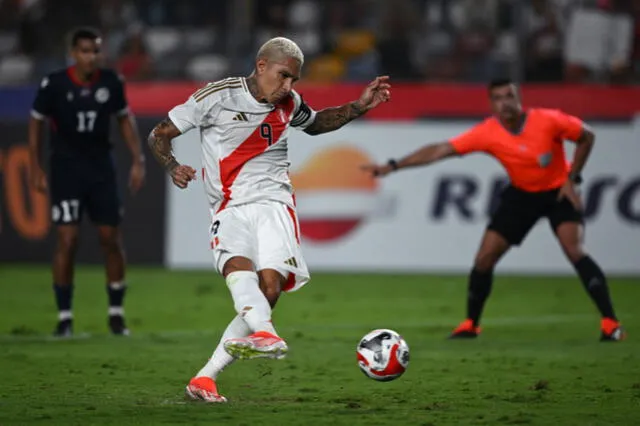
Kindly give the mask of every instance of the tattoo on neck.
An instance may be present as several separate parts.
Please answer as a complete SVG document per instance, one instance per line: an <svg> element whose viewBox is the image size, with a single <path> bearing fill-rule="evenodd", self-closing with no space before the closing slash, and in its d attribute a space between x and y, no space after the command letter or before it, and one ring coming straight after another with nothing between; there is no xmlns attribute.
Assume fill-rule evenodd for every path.
<svg viewBox="0 0 640 426"><path fill-rule="evenodd" d="M260 95L257 82L256 77L252 75L246 78L247 87L248 87L250 93L254 98L260 102L267 102L265 98Z"/></svg>

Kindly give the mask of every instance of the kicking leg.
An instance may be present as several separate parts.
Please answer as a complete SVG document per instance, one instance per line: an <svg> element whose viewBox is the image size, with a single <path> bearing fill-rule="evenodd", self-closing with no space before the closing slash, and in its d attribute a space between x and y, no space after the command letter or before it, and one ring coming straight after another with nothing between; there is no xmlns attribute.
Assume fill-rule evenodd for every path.
<svg viewBox="0 0 640 426"><path fill-rule="evenodd" d="M109 301L109 306L108 313L111 332L116 335L128 335L129 331L125 324L123 303L126 291L125 272L125 256L120 228L116 226L98 225L98 231L99 239L105 260L105 265L107 281L107 290Z"/></svg>
<svg viewBox="0 0 640 426"><path fill-rule="evenodd" d="M590 256L585 253L582 243L583 227L581 223L568 221L559 224L555 230L557 238L565 254L576 270L586 291L600 312L602 333L601 340L608 341L615 341L624 339L626 334L616 317L613 307L605 275L601 269Z"/></svg>
<svg viewBox="0 0 640 426"><path fill-rule="evenodd" d="M226 402L226 398L218 393L216 382L218 375L228 366L234 362L235 358L229 354L225 348L225 342L235 339L240 339L245 338L252 332L244 319L238 314L227 327L222 336L218 345L207 363L196 375L190 382L186 389L186 394L190 399L201 400L208 402ZM274 270L263 270L258 273L259 277L259 285L260 289L268 301L272 309L274 307L280 294L280 291L286 281L282 275Z"/></svg>
<svg viewBox="0 0 640 426"><path fill-rule="evenodd" d="M223 272L234 302L234 306L240 317L244 319L253 334L244 338L227 339L224 344L225 349L228 353L236 358L247 359L264 357L280 359L285 356L288 349L286 343L277 335L271 320L271 307L269 301L261 290L258 274L253 270L253 262L247 258L236 256L225 262Z"/></svg>
<svg viewBox="0 0 640 426"><path fill-rule="evenodd" d="M74 286L73 282L74 276L74 267L75 255L77 247L79 230L78 225L58 225L56 228L56 244L53 259L53 287L58 310L59 321L56 329L54 335L61 337L66 337L72 335L72 303Z"/></svg>
<svg viewBox="0 0 640 426"><path fill-rule="evenodd" d="M219 344L208 362L198 373L196 377L206 376L215 380L220 372L233 362L234 358L229 355L224 349L224 342L229 339L246 337L252 332L244 319L239 315L233 319L224 332ZM259 272L260 280L260 288L273 309L280 294L280 289L284 279L277 271L271 270L264 270Z"/></svg>
<svg viewBox="0 0 640 426"><path fill-rule="evenodd" d="M485 303L491 292L493 279L493 271L497 263L509 249L511 245L504 237L495 231L491 230L486 230L474 263L474 266L469 276L468 286L467 309L467 317L454 331L449 338L472 338L477 337L480 331L479 326L480 319Z"/></svg>

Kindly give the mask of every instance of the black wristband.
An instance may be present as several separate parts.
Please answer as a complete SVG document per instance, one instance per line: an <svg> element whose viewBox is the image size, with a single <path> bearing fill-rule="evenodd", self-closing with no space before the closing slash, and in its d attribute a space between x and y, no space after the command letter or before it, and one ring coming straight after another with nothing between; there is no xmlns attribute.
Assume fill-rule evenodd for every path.
<svg viewBox="0 0 640 426"><path fill-rule="evenodd" d="M571 174L570 173L569 178L574 184L579 185L583 182L583 178L582 178L581 174Z"/></svg>
<svg viewBox="0 0 640 426"><path fill-rule="evenodd" d="M391 167L393 171L395 171L399 169L398 164L396 160L394 159L389 159L387 164Z"/></svg>

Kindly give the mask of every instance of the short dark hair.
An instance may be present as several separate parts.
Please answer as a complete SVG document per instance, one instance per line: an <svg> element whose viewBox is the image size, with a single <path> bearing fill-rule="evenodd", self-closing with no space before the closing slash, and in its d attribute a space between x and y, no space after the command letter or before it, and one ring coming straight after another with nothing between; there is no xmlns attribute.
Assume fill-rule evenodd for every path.
<svg viewBox="0 0 640 426"><path fill-rule="evenodd" d="M72 31L69 39L70 47L75 48L80 40L90 40L94 41L102 37L101 36L98 30L88 27L80 27L82 28L77 28Z"/></svg>
<svg viewBox="0 0 640 426"><path fill-rule="evenodd" d="M487 86L488 91L490 92L494 89L498 87L502 87L507 85L516 84L509 78L499 78L491 80Z"/></svg>

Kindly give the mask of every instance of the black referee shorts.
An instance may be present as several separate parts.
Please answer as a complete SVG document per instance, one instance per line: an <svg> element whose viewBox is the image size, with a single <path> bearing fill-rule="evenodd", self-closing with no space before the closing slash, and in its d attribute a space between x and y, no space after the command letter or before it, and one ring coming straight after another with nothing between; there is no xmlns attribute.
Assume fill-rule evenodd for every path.
<svg viewBox="0 0 640 426"><path fill-rule="evenodd" d="M557 200L559 188L541 192L529 192L518 189L513 186L509 186L502 192L500 202L487 228L501 234L511 245L520 245L523 240L539 219L544 217L548 218L551 227L554 232L560 224L567 222L583 223L583 213L576 209L570 201L565 198L559 201Z"/></svg>

